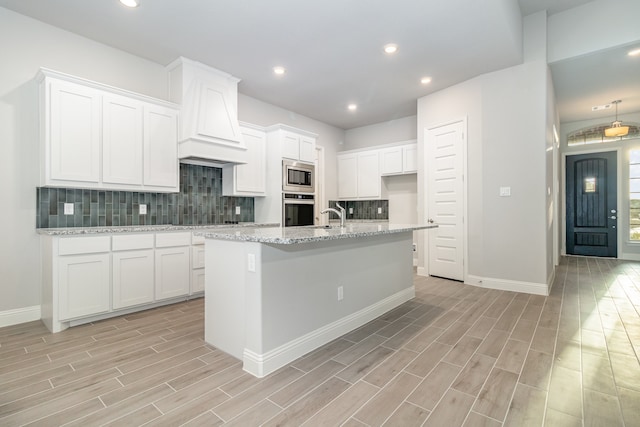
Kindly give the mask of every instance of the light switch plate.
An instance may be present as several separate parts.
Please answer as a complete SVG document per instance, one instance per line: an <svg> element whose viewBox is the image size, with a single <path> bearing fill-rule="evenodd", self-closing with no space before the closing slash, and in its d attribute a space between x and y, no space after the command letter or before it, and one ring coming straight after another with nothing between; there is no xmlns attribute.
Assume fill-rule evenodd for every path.
<svg viewBox="0 0 640 427"><path fill-rule="evenodd" d="M507 197L511 196L511 188L509 187L500 187L499 193L500 197Z"/></svg>
<svg viewBox="0 0 640 427"><path fill-rule="evenodd" d="M236 206L235 209L235 213L236 215L240 215L241 213L241 208L240 206Z"/></svg>
<svg viewBox="0 0 640 427"><path fill-rule="evenodd" d="M147 213L147 205L145 204L140 204L139 207L139 214L142 215L146 215Z"/></svg>
<svg viewBox="0 0 640 427"><path fill-rule="evenodd" d="M73 215L74 213L74 204L72 203L64 203L64 215Z"/></svg>

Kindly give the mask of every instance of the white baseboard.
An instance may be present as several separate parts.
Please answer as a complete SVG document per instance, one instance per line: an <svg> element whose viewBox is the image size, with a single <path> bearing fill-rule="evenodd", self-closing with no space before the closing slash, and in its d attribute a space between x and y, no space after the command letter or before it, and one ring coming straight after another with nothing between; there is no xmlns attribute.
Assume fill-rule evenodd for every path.
<svg viewBox="0 0 640 427"><path fill-rule="evenodd" d="M41 309L40 305L35 306L27 307L0 312L0 327L10 326L13 325L39 320L41 319Z"/></svg>
<svg viewBox="0 0 640 427"><path fill-rule="evenodd" d="M547 296L549 292L549 286L544 283L524 282L520 281L491 278L469 275L464 283L485 288L518 292Z"/></svg>
<svg viewBox="0 0 640 427"><path fill-rule="evenodd" d="M622 253L618 258L622 260L636 261L640 261L640 254L630 253Z"/></svg>
<svg viewBox="0 0 640 427"><path fill-rule="evenodd" d="M259 354L245 349L243 353L243 369L255 376L261 378L273 372L294 360L345 334L359 327L404 303L415 296L415 288L411 286L385 299L316 330L302 336L263 354Z"/></svg>

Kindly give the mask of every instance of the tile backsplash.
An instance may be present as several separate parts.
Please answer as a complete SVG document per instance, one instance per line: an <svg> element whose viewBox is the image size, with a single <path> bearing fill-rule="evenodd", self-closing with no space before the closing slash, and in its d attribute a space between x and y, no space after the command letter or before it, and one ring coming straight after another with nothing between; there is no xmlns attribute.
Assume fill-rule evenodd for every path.
<svg viewBox="0 0 640 427"><path fill-rule="evenodd" d="M346 220L389 220L389 204L388 200L349 200L335 201L328 201L328 207L334 208L337 201L346 209ZM330 212L330 219L338 219L337 214ZM378 208L381 208L381 213L378 213ZM349 213L351 208L353 209L353 213Z"/></svg>
<svg viewBox="0 0 640 427"><path fill-rule="evenodd" d="M254 199L250 197L230 197L222 196L222 169L198 165L180 164L180 193L165 193L95 190L67 188L37 188L37 209L36 228L43 228L109 226L145 225L161 225L165 224L184 225L197 225L220 224L231 222L254 222ZM64 215L64 203L74 203L74 215ZM139 207L142 203L147 205L147 215L139 215ZM240 207L240 215L235 214L236 206Z"/></svg>

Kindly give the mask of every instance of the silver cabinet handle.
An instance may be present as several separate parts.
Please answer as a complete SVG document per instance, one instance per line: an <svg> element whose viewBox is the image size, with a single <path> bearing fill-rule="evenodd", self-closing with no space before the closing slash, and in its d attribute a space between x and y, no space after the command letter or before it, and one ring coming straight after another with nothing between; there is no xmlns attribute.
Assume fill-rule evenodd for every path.
<svg viewBox="0 0 640 427"><path fill-rule="evenodd" d="M615 220L618 218L614 215L610 217L610 219Z"/></svg>

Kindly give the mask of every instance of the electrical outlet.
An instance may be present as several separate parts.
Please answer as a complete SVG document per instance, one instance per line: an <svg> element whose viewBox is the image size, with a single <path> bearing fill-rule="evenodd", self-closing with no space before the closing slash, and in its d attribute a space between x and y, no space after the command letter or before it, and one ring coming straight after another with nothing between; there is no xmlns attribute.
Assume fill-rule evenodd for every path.
<svg viewBox="0 0 640 427"><path fill-rule="evenodd" d="M418 244L414 243L413 242L412 247L413 252L416 252L417 250L417 245Z"/></svg>
<svg viewBox="0 0 640 427"><path fill-rule="evenodd" d="M139 207L139 214L142 215L146 215L147 213L147 205L145 204L140 204Z"/></svg>
<svg viewBox="0 0 640 427"><path fill-rule="evenodd" d="M241 208L240 206L236 206L235 209L235 213L236 215L240 215L241 213Z"/></svg>
<svg viewBox="0 0 640 427"><path fill-rule="evenodd" d="M64 203L64 215L73 215L74 213L74 204L72 203Z"/></svg>
<svg viewBox="0 0 640 427"><path fill-rule="evenodd" d="M350 207L349 210L349 214L353 214L354 211L352 207Z"/></svg>
<svg viewBox="0 0 640 427"><path fill-rule="evenodd" d="M343 286L338 286L337 291L337 297L338 301L344 300L343 299Z"/></svg>
<svg viewBox="0 0 640 427"><path fill-rule="evenodd" d="M500 187L499 192L500 197L510 197L511 195L511 187Z"/></svg>
<svg viewBox="0 0 640 427"><path fill-rule="evenodd" d="M377 212L378 214L382 214L382 208L380 207L378 207Z"/></svg>

